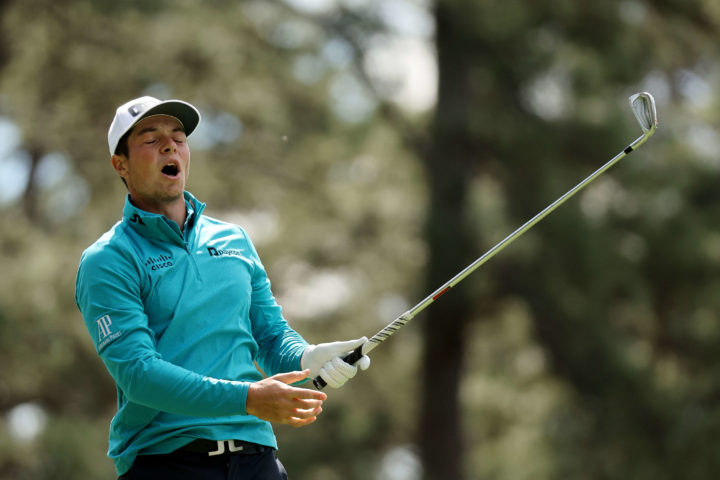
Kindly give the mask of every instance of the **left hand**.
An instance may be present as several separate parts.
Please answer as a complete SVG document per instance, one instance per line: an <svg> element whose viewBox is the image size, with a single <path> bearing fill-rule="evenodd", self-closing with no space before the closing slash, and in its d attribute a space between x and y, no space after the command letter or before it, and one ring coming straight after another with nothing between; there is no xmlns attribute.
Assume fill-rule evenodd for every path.
<svg viewBox="0 0 720 480"><path fill-rule="evenodd" d="M359 368L366 371L370 364L370 358L364 354L355 365L351 365L341 360L346 354L367 342L367 338L363 337L358 339L341 342L334 342L308 346L302 356L301 361L301 369L310 369L310 379L320 375L328 385L334 388L339 388L356 375Z"/></svg>
<svg viewBox="0 0 720 480"><path fill-rule="evenodd" d="M322 410L322 402L328 398L324 393L309 389L296 388L289 384L304 380L309 375L309 369L301 372L291 372L276 375L255 383L251 383L248 390L246 402L246 413L271 422L291 425L295 427L305 426L315 421Z"/></svg>

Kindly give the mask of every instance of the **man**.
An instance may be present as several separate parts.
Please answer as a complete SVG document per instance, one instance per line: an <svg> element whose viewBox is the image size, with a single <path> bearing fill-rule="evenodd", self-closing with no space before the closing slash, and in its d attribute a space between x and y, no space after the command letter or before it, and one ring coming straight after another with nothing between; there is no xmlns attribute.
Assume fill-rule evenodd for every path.
<svg viewBox="0 0 720 480"><path fill-rule="evenodd" d="M247 233L242 228L203 215L204 205L185 190L191 162L187 139L201 120L198 110L187 102L141 97L118 107L108 133L111 163L129 190L121 220L83 253L76 280L76 301L98 353L117 385L118 410L111 423L108 452L121 479L279 479L288 477L275 454L277 444L270 422L302 426L315 422L327 395L315 390L297 387L296 383L318 375L336 389L356 374L358 368L342 361L340 356L364 343L366 339L310 345L285 321L273 296L267 274ZM363 370L370 365L366 356L358 363Z"/></svg>

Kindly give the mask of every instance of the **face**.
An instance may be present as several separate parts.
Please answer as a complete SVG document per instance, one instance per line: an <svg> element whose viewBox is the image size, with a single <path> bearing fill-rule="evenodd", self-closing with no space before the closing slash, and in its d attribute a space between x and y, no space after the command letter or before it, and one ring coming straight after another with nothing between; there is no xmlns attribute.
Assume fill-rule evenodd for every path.
<svg viewBox="0 0 720 480"><path fill-rule="evenodd" d="M112 164L116 171L124 178L134 204L144 210L157 213L164 213L169 205L180 202L184 205L183 194L189 173L190 153L184 128L179 120L173 117L164 115L146 117L135 125L128 139L128 156L112 155Z"/></svg>

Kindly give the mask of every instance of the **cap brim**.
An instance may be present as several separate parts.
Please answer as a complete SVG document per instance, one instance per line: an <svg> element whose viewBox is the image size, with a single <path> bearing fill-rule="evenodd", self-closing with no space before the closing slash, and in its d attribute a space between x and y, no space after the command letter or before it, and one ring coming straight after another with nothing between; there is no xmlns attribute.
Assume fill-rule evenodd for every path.
<svg viewBox="0 0 720 480"><path fill-rule="evenodd" d="M177 118L182 124L185 130L185 134L189 136L197 126L201 118L198 110L188 103L178 100L166 100L143 113L133 124L133 126L142 119L155 115L168 115Z"/></svg>

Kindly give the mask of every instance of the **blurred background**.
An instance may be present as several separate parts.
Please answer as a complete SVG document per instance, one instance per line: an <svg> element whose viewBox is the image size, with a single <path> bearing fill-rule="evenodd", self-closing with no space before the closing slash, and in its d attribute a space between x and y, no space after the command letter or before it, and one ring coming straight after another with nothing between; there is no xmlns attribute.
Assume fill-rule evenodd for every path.
<svg viewBox="0 0 720 480"><path fill-rule="evenodd" d="M243 225L254 239L288 321L312 343L373 335L641 135L626 101L629 94L646 89L656 97L661 126L653 138L429 308L400 333L373 352L373 367L330 396L319 422L303 429L277 427L281 458L294 480L547 479L716 479L720 473L716 442L720 435L720 102L717 92L720 85L720 3L714 0L266 0L230 1L0 0L0 479L115 479L112 463L106 458L108 426L115 409L115 387L96 355L74 301L74 279L80 252L120 218L126 191L110 164L105 134L117 106L140 95L185 99L200 108L204 120L190 139L193 166L188 189L208 205L206 214Z"/></svg>

